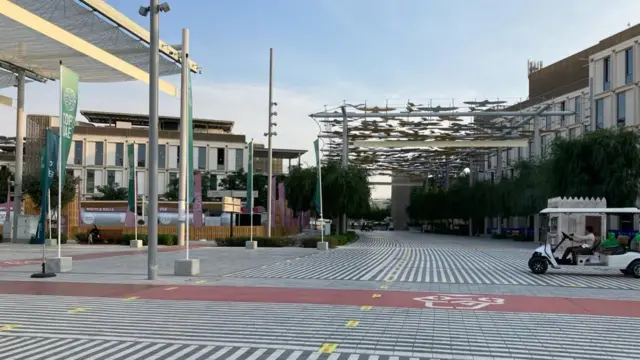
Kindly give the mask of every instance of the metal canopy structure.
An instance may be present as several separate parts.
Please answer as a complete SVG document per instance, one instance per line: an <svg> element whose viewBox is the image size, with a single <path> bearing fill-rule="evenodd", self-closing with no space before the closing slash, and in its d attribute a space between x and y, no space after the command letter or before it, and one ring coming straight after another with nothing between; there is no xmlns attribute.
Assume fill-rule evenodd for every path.
<svg viewBox="0 0 640 360"><path fill-rule="evenodd" d="M149 137L151 146L150 159L151 167L158 164L153 158L157 140L157 98L159 90L177 98L179 92L175 86L163 80L158 80L159 76L182 73L182 64L187 63L188 71L200 72L200 68L180 51L158 40L158 15L161 9L156 0L151 0L147 12L151 12L151 32L147 31L128 18L100 0L0 0L0 87L17 86L17 139L23 139L25 130L24 104L25 100L25 83L31 80L42 82L59 79L61 63L78 74L80 82L101 83L137 80L149 84L151 129ZM23 140L16 143L15 199L15 209L20 214L22 203ZM151 241L155 235L150 228L149 259L149 276L154 279L157 274L157 264L152 266L155 261L155 241ZM150 193L157 192L153 177L149 185ZM13 218L13 227L17 229L17 217ZM12 241L16 239L17 232L13 231Z"/></svg>
<svg viewBox="0 0 640 360"><path fill-rule="evenodd" d="M429 105L420 105L409 101L405 104L378 106L345 104L330 110L309 115L315 120L324 123L324 128L320 136L329 140L322 150L325 154L324 158L337 160L346 156L349 161L365 166L375 175L441 176L448 177L472 166L477 161L483 161L486 155L501 148L527 147L533 138L539 138L545 131L540 130L539 119L548 116L567 116L575 114L570 111L548 111L548 105L541 105L529 111L506 111L510 104L506 101L465 101L462 105L446 104L434 105L434 101L429 101ZM344 139L348 139L348 147L343 147ZM531 122L537 118L537 129Z"/></svg>
<svg viewBox="0 0 640 360"><path fill-rule="evenodd" d="M3 35L0 39L0 68L10 72L25 71L27 78L42 82L59 78L59 61L78 73L81 82L118 82L134 80L149 82L148 70L150 66L149 45L149 32L112 8L101 0L57 0L53 1L31 0L0 0L0 31ZM159 65L160 76L180 74L180 52L165 44L163 45ZM178 91L174 85L160 80L160 89L169 95L178 96ZM0 86L13 86L17 83L6 80L6 73L0 76ZM190 62L190 70L200 72L199 68L195 62Z"/></svg>

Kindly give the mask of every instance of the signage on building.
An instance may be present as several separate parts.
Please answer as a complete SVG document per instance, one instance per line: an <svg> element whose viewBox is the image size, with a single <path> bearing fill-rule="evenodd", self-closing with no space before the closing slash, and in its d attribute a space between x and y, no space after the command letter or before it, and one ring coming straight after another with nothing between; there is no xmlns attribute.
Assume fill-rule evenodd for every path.
<svg viewBox="0 0 640 360"><path fill-rule="evenodd" d="M246 190L208 190L206 195L210 198L232 197L237 198L246 198ZM256 198L258 197L258 191L254 189L253 193L253 197Z"/></svg>
<svg viewBox="0 0 640 360"><path fill-rule="evenodd" d="M239 198L227 197L223 197L223 212L232 213L240 213L241 211L241 202Z"/></svg>

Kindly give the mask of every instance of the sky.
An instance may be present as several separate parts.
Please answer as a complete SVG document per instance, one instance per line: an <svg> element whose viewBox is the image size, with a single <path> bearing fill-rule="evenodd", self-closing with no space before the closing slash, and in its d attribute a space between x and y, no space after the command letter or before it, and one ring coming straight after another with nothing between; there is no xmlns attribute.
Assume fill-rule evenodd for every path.
<svg viewBox="0 0 640 360"><path fill-rule="evenodd" d="M191 57L204 71L193 78L193 111L195 117L236 121L234 132L266 144L268 98L269 48L274 48L274 100L278 103L274 147L310 150L302 161L313 164L312 143L318 133L318 128L308 115L346 102L384 105L385 101L400 105L408 100L422 104L432 99L452 99L457 102L473 99L527 99L527 59L541 61L548 65L594 44L601 39L640 22L640 1L634 0L359 0L168 0L171 12L160 15L160 38L171 45L181 43L181 28L190 28ZM79 110L148 113L148 87L139 82L112 84L80 84ZM55 115L58 111L57 83L27 84L25 113ZM138 7L147 1L107 0L111 5L148 29L148 19L138 15ZM15 136L15 109L0 106L1 135ZM179 99L160 94L160 114L179 115ZM371 195L376 198L390 197L390 186L377 186ZM15 98L15 89L3 89L0 94ZM179 86L179 76L164 78Z"/></svg>

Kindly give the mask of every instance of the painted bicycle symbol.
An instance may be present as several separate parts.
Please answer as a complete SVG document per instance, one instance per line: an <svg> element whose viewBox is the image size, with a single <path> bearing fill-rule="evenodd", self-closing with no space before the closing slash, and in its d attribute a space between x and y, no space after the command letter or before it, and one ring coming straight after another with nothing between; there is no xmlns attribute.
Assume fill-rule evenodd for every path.
<svg viewBox="0 0 640 360"><path fill-rule="evenodd" d="M435 295L415 298L413 299L424 303L426 308L443 309L476 310L484 308L493 305L502 305L505 303L505 299L491 297L456 294L439 294Z"/></svg>

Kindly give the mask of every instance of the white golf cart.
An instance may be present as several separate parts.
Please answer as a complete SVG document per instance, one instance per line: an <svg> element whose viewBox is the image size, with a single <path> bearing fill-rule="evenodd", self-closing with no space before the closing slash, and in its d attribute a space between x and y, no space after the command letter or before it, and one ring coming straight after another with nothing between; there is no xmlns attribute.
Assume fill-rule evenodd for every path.
<svg viewBox="0 0 640 360"><path fill-rule="evenodd" d="M630 275L636 278L640 278L640 252L636 250L631 250L629 244L621 245L613 251L604 251L600 249L601 239L600 235L606 233L606 214L640 214L640 210L636 208L546 208L539 214L548 214L550 218L550 225L549 234L545 238L545 243L536 249L528 262L529 269L535 274L544 274L548 269L549 265L555 269L561 269L560 265L590 267L603 267L611 269L618 269L625 275ZM586 224L585 218L594 222L597 228L594 232L596 239L595 243L591 250L590 254L578 255L577 264L574 265L573 261L563 260L553 254L559 249L563 250L568 246L572 246L565 241L573 241L573 237L558 228L563 228L575 231L578 223ZM567 220L562 226L558 226L558 221Z"/></svg>

